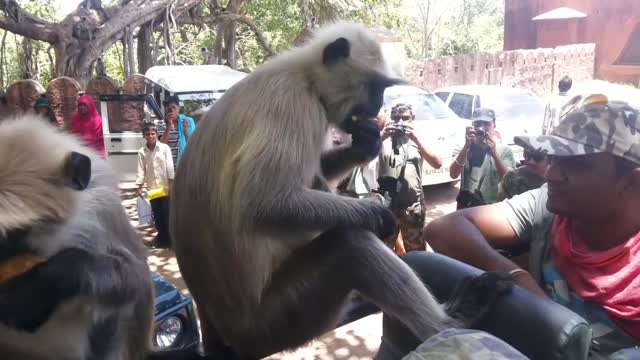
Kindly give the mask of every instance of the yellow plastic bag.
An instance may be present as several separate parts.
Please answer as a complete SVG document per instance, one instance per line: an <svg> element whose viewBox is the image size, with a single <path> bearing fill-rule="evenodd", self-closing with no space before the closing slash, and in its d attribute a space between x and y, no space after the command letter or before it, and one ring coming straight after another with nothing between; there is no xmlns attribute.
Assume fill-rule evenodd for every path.
<svg viewBox="0 0 640 360"><path fill-rule="evenodd" d="M152 200L158 198L165 197L169 195L168 190L166 187L162 186L160 187L148 190L147 196L149 200Z"/></svg>

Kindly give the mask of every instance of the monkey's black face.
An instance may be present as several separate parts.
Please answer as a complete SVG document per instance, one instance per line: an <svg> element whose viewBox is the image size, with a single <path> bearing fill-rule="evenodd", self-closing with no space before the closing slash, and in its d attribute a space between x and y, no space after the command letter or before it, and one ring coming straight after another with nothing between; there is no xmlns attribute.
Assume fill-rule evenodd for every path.
<svg viewBox="0 0 640 360"><path fill-rule="evenodd" d="M355 67L346 66L348 68L339 69L341 64L348 64L350 58L359 54L352 52L352 46L348 40L344 38L339 38L325 47L323 54L323 64L329 69L338 68L339 70L335 73L341 75L335 81L341 81L345 71L351 73L355 72L357 76L346 76L353 81L344 88L348 89L349 94L340 96L336 102L329 101L325 106L341 106L346 102L355 102L346 116L339 125L344 130L348 132L348 128L352 125L349 123L353 117L366 120L376 117L383 105L384 92L388 87L405 82L399 79L389 77L375 68L379 68L381 64L373 61L369 69L361 69L362 65ZM365 92L361 93L364 87Z"/></svg>
<svg viewBox="0 0 640 360"><path fill-rule="evenodd" d="M363 120L367 120L375 118L379 114L384 102L384 91L389 87L401 83L402 81L398 79L394 79L378 74L373 74L367 84L366 102L361 103L353 107L346 118L340 123L340 127L349 134L353 126L354 119Z"/></svg>

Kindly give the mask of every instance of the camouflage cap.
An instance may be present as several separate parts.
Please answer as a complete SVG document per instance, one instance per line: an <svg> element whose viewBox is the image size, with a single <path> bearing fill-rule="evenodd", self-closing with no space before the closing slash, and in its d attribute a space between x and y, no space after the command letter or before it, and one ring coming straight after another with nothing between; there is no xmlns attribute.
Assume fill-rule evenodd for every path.
<svg viewBox="0 0 640 360"><path fill-rule="evenodd" d="M609 153L615 156L640 164L640 121L638 110L624 103L612 103L603 95L591 95L583 99L564 115L560 122L550 135L538 136L518 136L514 138L514 143L523 147L541 151L553 156L571 156L601 153Z"/></svg>

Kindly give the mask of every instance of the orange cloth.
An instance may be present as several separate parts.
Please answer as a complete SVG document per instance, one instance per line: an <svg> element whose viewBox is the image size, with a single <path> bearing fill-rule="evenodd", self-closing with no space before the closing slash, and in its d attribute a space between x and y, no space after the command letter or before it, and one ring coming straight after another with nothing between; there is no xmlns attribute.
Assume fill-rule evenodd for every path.
<svg viewBox="0 0 640 360"><path fill-rule="evenodd" d="M640 339L640 233L636 234L625 243L605 251L597 252L590 250L578 236L572 232L571 219L564 217L556 216L552 232L552 254L555 265L573 291L584 300L601 305L614 323L621 329L636 339Z"/></svg>

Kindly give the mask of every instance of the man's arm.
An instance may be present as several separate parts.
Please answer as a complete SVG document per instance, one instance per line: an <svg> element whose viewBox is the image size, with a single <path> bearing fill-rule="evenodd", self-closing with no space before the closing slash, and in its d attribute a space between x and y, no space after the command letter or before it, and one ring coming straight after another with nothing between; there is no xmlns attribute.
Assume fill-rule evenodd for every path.
<svg viewBox="0 0 640 360"><path fill-rule="evenodd" d="M452 179L455 179L459 177L463 171L471 145L475 142L476 138L475 132L474 132L472 127L466 127L465 132L465 141L462 147L454 151L455 160L450 166L449 174Z"/></svg>
<svg viewBox="0 0 640 360"><path fill-rule="evenodd" d="M419 152L422 158L425 159L428 164L435 169L438 169L442 167L442 159L437 155L425 148L421 143L417 137L413 141L416 145Z"/></svg>
<svg viewBox="0 0 640 360"><path fill-rule="evenodd" d="M426 147L422 145L412 125L406 125L406 130L405 128L406 135L410 141L412 141L416 146L421 157L426 160L429 165L438 170L442 165L442 160L440 157L426 149Z"/></svg>
<svg viewBox="0 0 640 360"><path fill-rule="evenodd" d="M425 229L424 237L435 251L477 267L486 271L496 271L507 272L518 269L517 265L497 252L494 248L510 247L520 244L521 240L505 215L506 207L503 203L465 209L449 214L431 222ZM516 279L519 285L535 293L544 295L533 277L528 273L519 273Z"/></svg>
<svg viewBox="0 0 640 360"><path fill-rule="evenodd" d="M167 126L163 134L160 138L160 142L167 144L168 144L170 132L173 130L173 127L171 123L169 122L168 121Z"/></svg>
<svg viewBox="0 0 640 360"><path fill-rule="evenodd" d="M466 162L469 150L469 148L465 145L458 151L454 153L455 158L454 162L450 164L449 172L450 178L454 179L458 178L464 170L464 165Z"/></svg>
<svg viewBox="0 0 640 360"><path fill-rule="evenodd" d="M489 143L489 152L495 163L499 177L503 178L506 173L514 167L515 163L513 153L511 149L507 147L499 154L498 153L494 137L486 141Z"/></svg>
<svg viewBox="0 0 640 360"><path fill-rule="evenodd" d="M195 123L193 119L189 117L184 117L183 122L183 133L185 137L185 140L188 142L191 135L195 129Z"/></svg>
<svg viewBox="0 0 640 360"><path fill-rule="evenodd" d="M171 154L171 149L167 146L165 149L165 163L167 167L167 176L169 183L169 187L171 188L172 183L175 177L175 170L172 153Z"/></svg>

